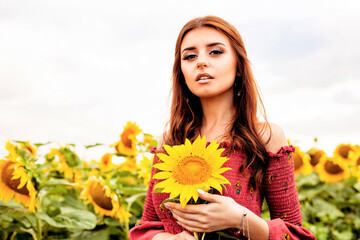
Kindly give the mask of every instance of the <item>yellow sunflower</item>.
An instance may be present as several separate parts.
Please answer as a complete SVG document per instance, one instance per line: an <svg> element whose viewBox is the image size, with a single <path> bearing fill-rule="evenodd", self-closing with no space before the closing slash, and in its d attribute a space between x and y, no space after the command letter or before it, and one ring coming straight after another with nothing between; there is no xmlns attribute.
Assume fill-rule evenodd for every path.
<svg viewBox="0 0 360 240"><path fill-rule="evenodd" d="M118 171L124 171L135 172L137 167L136 159L132 157L126 157L125 163L124 161L123 163L119 165L118 169L120 170Z"/></svg>
<svg viewBox="0 0 360 240"><path fill-rule="evenodd" d="M35 157L36 155L37 150L35 146L31 145L29 141L25 142L27 143L22 143L21 142L20 147L29 151L32 157Z"/></svg>
<svg viewBox="0 0 360 240"><path fill-rule="evenodd" d="M80 175L79 170L75 171L77 169L73 169L70 165L69 167L69 162L71 159L71 163L75 166L78 165L78 160L79 162L77 155L70 150L70 149L66 147L63 147L59 149L51 149L51 152L47 154L47 158L52 158L56 156L58 156L59 162L60 162L60 166L58 168L59 172L63 172L65 178L76 180L79 180ZM63 153L67 154L68 160L66 157Z"/></svg>
<svg viewBox="0 0 360 240"><path fill-rule="evenodd" d="M342 158L344 160L349 163L350 161L349 157L349 153L355 149L351 144L339 144L334 151L334 156L338 156Z"/></svg>
<svg viewBox="0 0 360 240"><path fill-rule="evenodd" d="M135 123L127 122L127 125L124 127L123 131L120 136L121 140L114 145L114 146L116 150L118 153L122 153L128 155L135 155L136 151L136 144L137 142L136 137L141 131L137 125Z"/></svg>
<svg viewBox="0 0 360 240"><path fill-rule="evenodd" d="M27 207L30 212L35 212L36 202L36 192L34 186L23 165L19 162L8 160L0 160L0 200L4 200L6 202L14 198L14 201Z"/></svg>
<svg viewBox="0 0 360 240"><path fill-rule="evenodd" d="M10 142L12 141L7 141L5 148L6 148L6 149L9 153L9 155L5 157L5 158L9 160L14 160L15 162L18 156L16 148L18 147L12 143Z"/></svg>
<svg viewBox="0 0 360 240"><path fill-rule="evenodd" d="M110 171L114 169L114 166L112 162L112 158L114 154L108 153L104 154L101 158L100 163L98 163L99 168L103 171L106 172Z"/></svg>
<svg viewBox="0 0 360 240"><path fill-rule="evenodd" d="M144 185L148 188L149 183L151 178L151 168L153 160L151 158L151 160L145 156L143 154L143 159L141 160L139 165L138 166L138 175L139 177L144 179Z"/></svg>
<svg viewBox="0 0 360 240"><path fill-rule="evenodd" d="M337 182L349 178L350 174L349 169L347 164L343 162L341 158L339 156L329 157L325 155L325 156L321 157L320 160L319 164L315 167L317 173L318 173L321 180L328 183Z"/></svg>
<svg viewBox="0 0 360 240"><path fill-rule="evenodd" d="M349 154L349 158L351 162L351 174L355 177L359 178L360 181L360 148L355 148L355 150L350 152Z"/></svg>
<svg viewBox="0 0 360 240"><path fill-rule="evenodd" d="M80 198L87 199L86 204L91 203L94 207L95 212L102 216L106 215L107 216L118 218L120 222L128 222L131 214L124 209L119 203L117 195L106 185L102 179L95 177L91 175L84 185L84 189L81 193Z"/></svg>
<svg viewBox="0 0 360 240"><path fill-rule="evenodd" d="M170 193L170 198L174 198L180 195L180 202L183 208L192 197L196 203L198 199L198 194L197 189L201 189L207 191L212 187L222 193L222 188L221 184L231 184L224 176L220 175L232 168L222 168L222 165L229 159L225 157L220 157L224 149L218 149L219 145L215 140L206 147L206 139L199 136L192 144L187 138L185 144L172 146L164 145L167 154L161 153L156 154L163 163L156 163L153 167L162 171L155 173L153 177L155 179L163 179L163 181L158 183L154 186L154 189L162 189L161 192Z"/></svg>
<svg viewBox="0 0 360 240"><path fill-rule="evenodd" d="M294 162L294 170L295 174L301 174L301 173L306 175L311 173L312 171L312 167L310 163L310 156L301 151L298 146L295 146L295 152L293 153L292 154Z"/></svg>
<svg viewBox="0 0 360 240"><path fill-rule="evenodd" d="M319 162L321 157L327 154L322 150L317 149L313 148L309 150L310 154L309 152L310 159L310 163L312 167L315 167Z"/></svg>

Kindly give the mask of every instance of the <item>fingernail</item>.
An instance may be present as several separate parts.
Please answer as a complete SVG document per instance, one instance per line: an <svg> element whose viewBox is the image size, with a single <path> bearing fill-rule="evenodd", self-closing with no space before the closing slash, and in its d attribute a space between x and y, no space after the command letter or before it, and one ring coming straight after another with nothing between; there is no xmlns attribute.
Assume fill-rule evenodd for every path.
<svg viewBox="0 0 360 240"><path fill-rule="evenodd" d="M202 195L206 194L205 193L202 189L197 189L198 193Z"/></svg>
<svg viewBox="0 0 360 240"><path fill-rule="evenodd" d="M166 203L163 205L167 208L170 208L172 206L168 203Z"/></svg>

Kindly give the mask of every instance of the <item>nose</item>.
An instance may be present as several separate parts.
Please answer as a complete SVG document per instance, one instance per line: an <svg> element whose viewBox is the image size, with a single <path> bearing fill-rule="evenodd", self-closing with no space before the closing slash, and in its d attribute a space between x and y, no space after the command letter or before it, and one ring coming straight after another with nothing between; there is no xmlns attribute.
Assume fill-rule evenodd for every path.
<svg viewBox="0 0 360 240"><path fill-rule="evenodd" d="M204 68L208 66L206 62L203 61L199 61L197 64L197 68Z"/></svg>

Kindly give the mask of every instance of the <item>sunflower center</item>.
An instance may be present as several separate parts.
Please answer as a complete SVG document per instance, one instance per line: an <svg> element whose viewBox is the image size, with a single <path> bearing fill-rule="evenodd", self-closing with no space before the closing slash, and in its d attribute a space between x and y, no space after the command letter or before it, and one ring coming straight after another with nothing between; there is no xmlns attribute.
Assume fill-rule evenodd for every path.
<svg viewBox="0 0 360 240"><path fill-rule="evenodd" d="M348 146L344 146L340 148L339 151L340 156L344 157L342 158L347 158L350 150L353 150Z"/></svg>
<svg viewBox="0 0 360 240"><path fill-rule="evenodd" d="M10 179L13 177L14 169L9 167L14 164L16 163L9 162L3 169L2 172L2 179L1 179L9 188L18 193L24 195L29 196L29 192L27 188L26 187L26 183L22 188L18 189L17 187L19 186L20 182L20 178L16 179Z"/></svg>
<svg viewBox="0 0 360 240"><path fill-rule="evenodd" d="M326 172L328 172L330 174L338 174L344 171L339 165L335 164L330 161L326 161L324 168L325 168Z"/></svg>
<svg viewBox="0 0 360 240"><path fill-rule="evenodd" d="M319 162L321 156L322 156L321 152L316 152L310 155L311 159L310 158L310 163L312 166L316 166Z"/></svg>
<svg viewBox="0 0 360 240"><path fill-rule="evenodd" d="M173 174L174 177L180 184L185 185L193 185L201 183L206 182L210 175L211 170L209 165L205 159L195 156L188 156L181 160L174 169Z"/></svg>
<svg viewBox="0 0 360 240"><path fill-rule="evenodd" d="M293 155L294 159L294 164L295 170L296 170L302 167L304 163L301 156L298 154L296 153Z"/></svg>
<svg viewBox="0 0 360 240"><path fill-rule="evenodd" d="M101 184L95 184L97 185L92 188L90 193L94 202L100 207L107 210L111 210L113 209L113 205L110 197L106 196L106 194L105 190Z"/></svg>
<svg viewBox="0 0 360 240"><path fill-rule="evenodd" d="M121 135L121 140L126 147L131 148L132 148L132 141L130 137L132 135L134 135L134 131L130 129L127 129L126 131L125 129Z"/></svg>

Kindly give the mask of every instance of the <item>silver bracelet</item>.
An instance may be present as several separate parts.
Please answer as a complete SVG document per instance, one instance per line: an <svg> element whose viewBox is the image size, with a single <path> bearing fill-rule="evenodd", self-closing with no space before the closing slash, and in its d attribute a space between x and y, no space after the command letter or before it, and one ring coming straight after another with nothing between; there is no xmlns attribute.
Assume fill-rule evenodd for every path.
<svg viewBox="0 0 360 240"><path fill-rule="evenodd" d="M242 235L245 236L245 220L246 222L246 226L247 236L248 240L250 240L250 231L249 227L248 218L246 210L245 206L243 209L243 215L240 225L240 229L236 232L239 234L241 234L242 231Z"/></svg>

